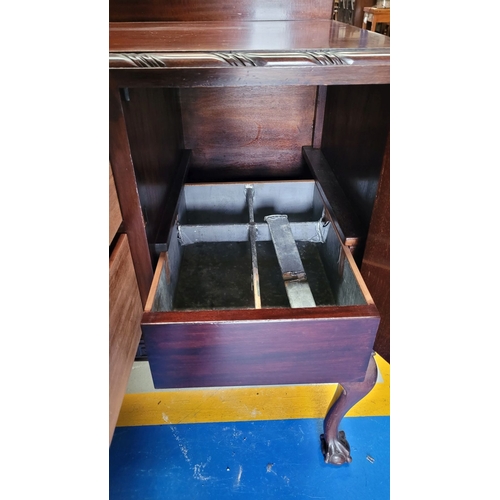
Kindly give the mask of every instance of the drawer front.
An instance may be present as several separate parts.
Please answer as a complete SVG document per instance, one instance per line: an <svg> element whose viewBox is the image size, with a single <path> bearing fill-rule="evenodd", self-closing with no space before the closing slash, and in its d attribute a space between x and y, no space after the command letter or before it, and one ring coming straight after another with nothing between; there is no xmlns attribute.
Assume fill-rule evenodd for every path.
<svg viewBox="0 0 500 500"><path fill-rule="evenodd" d="M142 306L129 247L127 236L123 233L119 238L110 259L109 270L109 402L110 406L109 435L110 443L112 437L132 367L141 333L140 324L142 313Z"/></svg>
<svg viewBox="0 0 500 500"><path fill-rule="evenodd" d="M196 322L171 324L143 324L143 332L154 383L156 388L297 384L329 383L364 379L379 321L377 316L363 318L355 317L311 319L300 318L285 320L255 320L208 322ZM353 314L352 310L341 314Z"/></svg>

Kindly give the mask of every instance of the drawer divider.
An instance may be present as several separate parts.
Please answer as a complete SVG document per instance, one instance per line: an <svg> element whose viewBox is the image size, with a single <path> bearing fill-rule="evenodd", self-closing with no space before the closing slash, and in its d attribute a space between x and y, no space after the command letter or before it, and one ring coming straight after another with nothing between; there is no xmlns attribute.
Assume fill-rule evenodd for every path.
<svg viewBox="0 0 500 500"><path fill-rule="evenodd" d="M292 308L315 307L316 304L311 291L298 249L291 230L287 215L283 214L276 214L264 217L265 222L269 225L269 229L280 267L285 285L287 295Z"/></svg>
<svg viewBox="0 0 500 500"><path fill-rule="evenodd" d="M261 309L261 301L257 255L256 240L256 229L254 215L254 206L253 202L254 196L254 189L253 185L246 185L246 194L249 213L249 235L251 247L252 265L252 272L253 286L255 309Z"/></svg>

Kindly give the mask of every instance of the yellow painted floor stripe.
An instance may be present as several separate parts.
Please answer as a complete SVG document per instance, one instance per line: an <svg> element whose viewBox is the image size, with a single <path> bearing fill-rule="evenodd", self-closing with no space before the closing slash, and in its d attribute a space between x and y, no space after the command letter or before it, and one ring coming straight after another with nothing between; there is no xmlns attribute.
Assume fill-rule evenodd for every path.
<svg viewBox="0 0 500 500"><path fill-rule="evenodd" d="M322 384L322 385L248 387L189 389L174 389L144 393L126 394L119 415L117 426L135 426L190 423L293 419L310 418L324 418L337 388L337 384ZM347 417L366 416L388 416L390 412L390 365L377 354L375 357L382 381L377 383L370 393L347 413Z"/></svg>

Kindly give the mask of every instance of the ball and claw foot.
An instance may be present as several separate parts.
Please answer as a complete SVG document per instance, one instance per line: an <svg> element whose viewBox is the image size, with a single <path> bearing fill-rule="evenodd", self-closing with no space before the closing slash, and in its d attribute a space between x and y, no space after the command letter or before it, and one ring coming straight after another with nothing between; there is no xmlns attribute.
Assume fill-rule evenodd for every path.
<svg viewBox="0 0 500 500"><path fill-rule="evenodd" d="M352 458L350 454L350 447L345 437L345 431L339 431L337 440L334 438L331 442L327 444L322 433L320 437L321 441L321 447L325 463L329 463L335 465L341 465L345 463L352 463Z"/></svg>
<svg viewBox="0 0 500 500"><path fill-rule="evenodd" d="M343 417L350 409L370 392L376 383L378 371L374 356L376 355L372 351L368 365L364 380L359 382L353 382L339 383L333 398L333 403L329 409L324 420L324 432L321 436L321 446L323 455L326 463L337 465L353 462L350 453L350 447L346 439L343 431L338 430L339 425Z"/></svg>

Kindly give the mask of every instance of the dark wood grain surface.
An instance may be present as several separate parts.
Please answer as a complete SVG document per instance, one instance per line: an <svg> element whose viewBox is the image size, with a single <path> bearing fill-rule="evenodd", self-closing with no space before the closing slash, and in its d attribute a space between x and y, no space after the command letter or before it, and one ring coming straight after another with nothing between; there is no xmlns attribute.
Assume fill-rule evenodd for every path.
<svg viewBox="0 0 500 500"><path fill-rule="evenodd" d="M166 198L163 204L163 207L158 210L161 212L161 217L156 235L153 242L161 245L168 242L178 214L178 207L182 189L183 189L191 163L192 154L191 150L183 150L181 153L181 158L175 172L175 176L169 187Z"/></svg>
<svg viewBox="0 0 500 500"><path fill-rule="evenodd" d="M109 124L110 134L110 144L109 149L110 161L125 228L128 238L142 303L146 302L153 275L153 269L149 251L145 228L135 177L134 168L123 110L121 104L121 99L119 89L111 79L110 84L110 99L109 106L110 120Z"/></svg>
<svg viewBox="0 0 500 500"><path fill-rule="evenodd" d="M331 18L333 0L204 0L190 1L188 9L185 0L143 0L139 3L135 0L109 0L109 21L206 21L229 20L282 20Z"/></svg>
<svg viewBox="0 0 500 500"><path fill-rule="evenodd" d="M321 146L323 129L324 125L324 119L326 102L327 92L327 86L323 85L318 85L317 90L315 112L313 135L312 148L320 148Z"/></svg>
<svg viewBox="0 0 500 500"><path fill-rule="evenodd" d="M294 319L301 320L321 320L335 318L379 317L378 311L375 305L370 304L366 305L348 306L330 306L310 308L299 308L292 310L288 308L237 309L217 310L199 310L183 311L161 312L145 312L142 321L144 325L164 323L165 324L200 322L229 322L248 321L252 322L261 321L272 321L289 320L292 311Z"/></svg>
<svg viewBox="0 0 500 500"><path fill-rule="evenodd" d="M355 66L325 66L303 67L291 65L282 68L240 67L212 68L170 68L124 69L112 70L113 76L122 87L140 87L182 88L187 87L228 87L298 85L332 85L387 84L390 79L390 69L388 63L377 64L374 60L370 59L367 64L361 63Z"/></svg>
<svg viewBox="0 0 500 500"><path fill-rule="evenodd" d="M184 313L184 318L190 323L143 324L143 331L154 382L156 388L179 387L322 383L363 379L371 354L379 319L376 315L363 315L351 317L333 317L311 320L307 320L297 317L275 321L269 320L245 320L241 315L237 321L196 322L198 315L189 316ZM266 310L253 310L258 313ZM369 306L360 309L369 310Z"/></svg>
<svg viewBox="0 0 500 500"><path fill-rule="evenodd" d="M376 199L374 206L371 225L368 234L365 252L361 268L361 273L368 287L380 313L381 320L374 348L386 361L390 362L390 146L388 141Z"/></svg>
<svg viewBox="0 0 500 500"><path fill-rule="evenodd" d="M181 89L180 95L186 148L192 149L193 155L189 178L190 182L219 179L233 180L240 179L248 180L262 178L298 178L308 174L301 157L301 145L311 144L312 136L316 90L313 86L275 87L266 87Z"/></svg>
<svg viewBox="0 0 500 500"><path fill-rule="evenodd" d="M354 85L350 86L331 86L328 90L321 149L326 159L333 169L340 184L355 210L365 229L365 237L369 226L374 202L376 196L389 127L390 91L389 85Z"/></svg>
<svg viewBox="0 0 500 500"><path fill-rule="evenodd" d="M213 22L185 23L181 22L165 23L110 23L109 52L130 52L217 51L261 50L272 51L277 50L282 51L324 49L387 49L391 46L387 37L335 21L315 20L303 21Z"/></svg>
<svg viewBox="0 0 500 500"><path fill-rule="evenodd" d="M149 242L154 241L161 223L161 218L168 194L175 177L183 146L183 139L181 115L177 90L172 89L129 89L129 101L123 100L122 105L124 112L135 172L136 181L146 226L147 237Z"/></svg>

